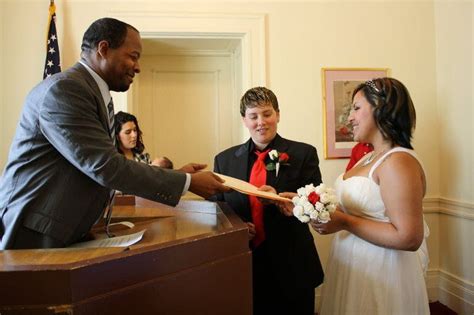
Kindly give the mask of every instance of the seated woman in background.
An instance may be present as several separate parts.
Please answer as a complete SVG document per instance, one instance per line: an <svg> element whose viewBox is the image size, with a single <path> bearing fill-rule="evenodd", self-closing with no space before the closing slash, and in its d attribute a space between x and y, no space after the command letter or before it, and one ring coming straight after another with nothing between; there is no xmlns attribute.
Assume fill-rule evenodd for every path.
<svg viewBox="0 0 474 315"><path fill-rule="evenodd" d="M115 132L117 139L116 144L118 151L124 155L128 159L153 165L165 168L173 169L173 163L168 158L164 157L157 158L152 161L149 154L144 151L145 147L142 141L142 132L139 127L137 119L134 115L120 111L115 114Z"/></svg>

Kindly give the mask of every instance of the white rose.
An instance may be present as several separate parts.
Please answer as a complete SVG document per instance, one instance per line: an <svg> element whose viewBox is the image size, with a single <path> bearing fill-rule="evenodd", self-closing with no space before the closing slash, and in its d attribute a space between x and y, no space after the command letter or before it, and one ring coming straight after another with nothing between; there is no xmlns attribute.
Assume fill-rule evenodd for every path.
<svg viewBox="0 0 474 315"><path fill-rule="evenodd" d="M326 188L327 189L325 184L321 183L323 184L318 185L315 189L315 192L319 195L320 195L326 192Z"/></svg>
<svg viewBox="0 0 474 315"><path fill-rule="evenodd" d="M300 197L298 196L296 196L292 198L292 201L294 205L298 205L300 201Z"/></svg>
<svg viewBox="0 0 474 315"><path fill-rule="evenodd" d="M306 191L304 187L302 187L297 190L297 194L300 196L304 196Z"/></svg>
<svg viewBox="0 0 474 315"><path fill-rule="evenodd" d="M308 200L306 196L301 196L300 199L299 204L302 205L306 203L307 201L308 203Z"/></svg>
<svg viewBox="0 0 474 315"><path fill-rule="evenodd" d="M318 212L319 211L323 211L324 209L324 204L318 201L317 203L316 201L315 208Z"/></svg>
<svg viewBox="0 0 474 315"><path fill-rule="evenodd" d="M319 213L318 220L318 221L322 223L326 223L330 221L330 215L328 211L322 211Z"/></svg>
<svg viewBox="0 0 474 315"><path fill-rule="evenodd" d="M313 210L314 212L314 208L312 204L311 203L307 201L308 202L304 203L303 207L305 215L306 214L310 214Z"/></svg>
<svg viewBox="0 0 474 315"><path fill-rule="evenodd" d="M324 193L320 195L320 202L324 204L326 204L330 202L331 198L329 194L325 193Z"/></svg>
<svg viewBox="0 0 474 315"><path fill-rule="evenodd" d="M303 212L303 207L299 205L298 205L294 207L293 212L294 216L298 217L303 215L304 211Z"/></svg>
<svg viewBox="0 0 474 315"><path fill-rule="evenodd" d="M336 204L328 204L330 205L326 206L327 211L331 213L333 213L336 209Z"/></svg>
<svg viewBox="0 0 474 315"><path fill-rule="evenodd" d="M332 194L331 196L330 194L330 203L332 204L336 204L338 201L338 199L336 195Z"/></svg>
<svg viewBox="0 0 474 315"><path fill-rule="evenodd" d="M318 211L313 211L312 213L311 211L310 218L311 220L315 220L318 219L319 213Z"/></svg>
<svg viewBox="0 0 474 315"><path fill-rule="evenodd" d="M310 220L309 216L304 215L300 218L299 219L300 221L304 223L308 223Z"/></svg>
<svg viewBox="0 0 474 315"><path fill-rule="evenodd" d="M305 188L305 195L308 196L311 192L315 191L315 186L314 188L313 184L308 184L310 185L306 185Z"/></svg>
<svg viewBox="0 0 474 315"><path fill-rule="evenodd" d="M278 158L278 154L277 150L272 150L269 152L269 156L272 160L276 160Z"/></svg>

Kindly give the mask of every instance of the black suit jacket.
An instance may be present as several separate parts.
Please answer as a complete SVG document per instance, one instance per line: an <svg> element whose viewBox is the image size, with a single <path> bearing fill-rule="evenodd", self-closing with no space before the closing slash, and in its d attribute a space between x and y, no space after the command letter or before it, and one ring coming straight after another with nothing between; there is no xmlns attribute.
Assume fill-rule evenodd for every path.
<svg viewBox="0 0 474 315"><path fill-rule="evenodd" d="M315 287L323 282L323 272L313 239L307 224L303 224L294 217L286 217L273 205L265 206L264 213L265 242L268 247L268 256L265 260L271 270L275 274L282 289L306 288ZM273 187L279 192L289 191L294 193L299 188L311 183L317 185L321 183L321 174L318 166L319 162L316 150L313 146L307 144L284 139L277 134L271 148L281 152L286 152L289 156L288 165L281 165L278 176L272 171L267 171L267 184ZM245 143L225 150L216 156L214 162L214 171L221 174L231 176L245 181L249 181L249 151L252 146L251 139ZM251 222L252 219L248 196L232 190L232 192L218 195L216 199L226 202L240 217L244 222Z"/></svg>

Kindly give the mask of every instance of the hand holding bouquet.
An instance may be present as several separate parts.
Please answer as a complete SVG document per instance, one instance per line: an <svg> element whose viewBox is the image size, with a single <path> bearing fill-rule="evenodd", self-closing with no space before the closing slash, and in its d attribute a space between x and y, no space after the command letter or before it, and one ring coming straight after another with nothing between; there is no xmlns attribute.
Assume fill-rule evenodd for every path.
<svg viewBox="0 0 474 315"><path fill-rule="evenodd" d="M316 187L313 184L297 189L297 196L293 197L292 201L294 205L293 214L296 217L303 223L307 223L311 220L315 220L321 223L326 223L330 221L330 214L336 210L337 200L334 189L328 188L325 184L321 184Z"/></svg>

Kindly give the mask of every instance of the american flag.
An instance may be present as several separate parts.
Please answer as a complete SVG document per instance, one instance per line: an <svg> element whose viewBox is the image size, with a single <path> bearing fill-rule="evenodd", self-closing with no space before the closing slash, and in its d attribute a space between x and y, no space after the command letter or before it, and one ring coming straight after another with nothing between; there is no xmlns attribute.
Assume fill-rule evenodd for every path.
<svg viewBox="0 0 474 315"><path fill-rule="evenodd" d="M60 60L59 47L57 38L56 25L55 3L52 0L49 9L49 24L47 42L47 50L43 78L44 79L56 73L61 72Z"/></svg>

